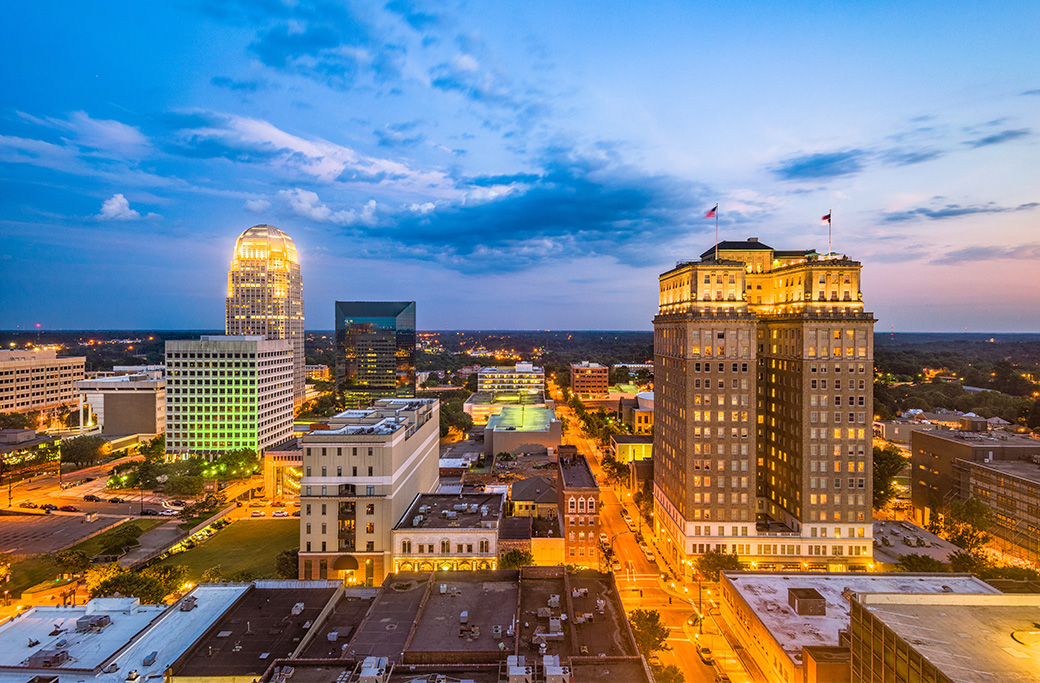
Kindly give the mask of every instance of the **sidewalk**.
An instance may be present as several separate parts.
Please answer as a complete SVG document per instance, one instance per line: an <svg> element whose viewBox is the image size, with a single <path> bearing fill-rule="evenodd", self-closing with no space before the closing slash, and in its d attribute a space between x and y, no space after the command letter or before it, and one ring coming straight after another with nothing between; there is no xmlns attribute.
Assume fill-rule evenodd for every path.
<svg viewBox="0 0 1040 683"><path fill-rule="evenodd" d="M187 532L177 528L182 521L178 519L173 519L139 537L140 546L132 550L118 560L120 565L127 568L133 568L133 566L170 547L186 536Z"/></svg>

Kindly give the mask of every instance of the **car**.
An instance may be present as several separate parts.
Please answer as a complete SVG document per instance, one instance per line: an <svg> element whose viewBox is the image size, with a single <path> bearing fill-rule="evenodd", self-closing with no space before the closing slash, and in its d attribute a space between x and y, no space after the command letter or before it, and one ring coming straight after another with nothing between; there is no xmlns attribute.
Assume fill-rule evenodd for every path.
<svg viewBox="0 0 1040 683"><path fill-rule="evenodd" d="M78 482L79 484L83 484L88 483L95 480L95 478L93 477L85 477Z"/></svg>
<svg viewBox="0 0 1040 683"><path fill-rule="evenodd" d="M173 500L168 502L172 506L178 507L182 507L186 506L186 502L179 500Z"/></svg>
<svg viewBox="0 0 1040 683"><path fill-rule="evenodd" d="M271 502L271 507L281 508L286 506L285 502L281 501L277 501L272 503Z"/></svg>
<svg viewBox="0 0 1040 683"><path fill-rule="evenodd" d="M273 512L272 517L288 517L289 515L290 514L283 510L277 510Z"/></svg>
<svg viewBox="0 0 1040 683"><path fill-rule="evenodd" d="M300 501L293 501L292 505L295 507L300 507L301 505Z"/></svg>
<svg viewBox="0 0 1040 683"><path fill-rule="evenodd" d="M19 504L19 507L33 509L38 507L38 505L31 501L24 501Z"/></svg>
<svg viewBox="0 0 1040 683"><path fill-rule="evenodd" d="M712 665L714 661L713 655L710 649L704 646L697 647L697 653L700 658L702 662L708 665Z"/></svg>
<svg viewBox="0 0 1040 683"><path fill-rule="evenodd" d="M299 510L295 510L292 514L293 517L301 517L301 511Z"/></svg>
<svg viewBox="0 0 1040 683"><path fill-rule="evenodd" d="M265 505L263 502L259 501L254 501L249 503L249 507L264 507Z"/></svg>
<svg viewBox="0 0 1040 683"><path fill-rule="evenodd" d="M251 513L251 517L263 517L265 516L265 512L261 510L253 510Z"/></svg>
<svg viewBox="0 0 1040 683"><path fill-rule="evenodd" d="M169 509L165 509L159 512L160 516L176 516L180 513L178 511Z"/></svg>
<svg viewBox="0 0 1040 683"><path fill-rule="evenodd" d="M611 565L611 569L616 573L622 569L622 565L620 561L616 560L614 560Z"/></svg>
<svg viewBox="0 0 1040 683"><path fill-rule="evenodd" d="M64 505L59 508L59 510L67 512L78 512L79 510L75 506L69 505Z"/></svg>
<svg viewBox="0 0 1040 683"><path fill-rule="evenodd" d="M129 502L125 499L116 496L108 499L109 504L110 503L115 503L117 504L125 503Z"/></svg>
<svg viewBox="0 0 1040 683"><path fill-rule="evenodd" d="M603 533L599 534L599 539L600 543L604 544L608 544L609 540L607 534Z"/></svg>
<svg viewBox="0 0 1040 683"><path fill-rule="evenodd" d="M161 513L154 509L146 508L141 511L141 515L146 516L157 516Z"/></svg>
<svg viewBox="0 0 1040 683"><path fill-rule="evenodd" d="M104 499L94 494L88 494L83 497L83 501L92 502L100 502Z"/></svg>
<svg viewBox="0 0 1040 683"><path fill-rule="evenodd" d="M40 506L40 509L42 509L50 511L58 510L58 506L57 506L53 504L47 503Z"/></svg>

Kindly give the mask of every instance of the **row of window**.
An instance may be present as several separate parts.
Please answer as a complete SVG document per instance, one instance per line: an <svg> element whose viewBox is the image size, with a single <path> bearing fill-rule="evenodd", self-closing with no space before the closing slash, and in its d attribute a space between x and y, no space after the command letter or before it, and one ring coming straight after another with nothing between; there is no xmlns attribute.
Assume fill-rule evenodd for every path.
<svg viewBox="0 0 1040 683"><path fill-rule="evenodd" d="M435 544L424 544L420 543L415 545L416 550L415 554L435 554ZM456 554L472 554L474 547L472 543L456 543ZM440 542L440 555L451 555L451 541L443 538ZM480 539L477 545L478 549L477 553L486 554L490 552L490 542L486 539ZM412 540L405 538L402 542L402 554L412 554L413 550Z"/></svg>

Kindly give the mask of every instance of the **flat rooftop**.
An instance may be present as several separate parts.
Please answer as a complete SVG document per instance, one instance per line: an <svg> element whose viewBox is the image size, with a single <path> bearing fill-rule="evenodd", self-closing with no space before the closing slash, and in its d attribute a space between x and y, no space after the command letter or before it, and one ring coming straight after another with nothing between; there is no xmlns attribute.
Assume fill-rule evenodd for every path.
<svg viewBox="0 0 1040 683"><path fill-rule="evenodd" d="M584 488L598 488L598 484L584 456L579 456L572 459L568 458L559 460L559 469L561 480L560 485L563 489Z"/></svg>
<svg viewBox="0 0 1040 683"><path fill-rule="evenodd" d="M616 443L621 444L653 444L653 436L648 434L649 435L611 435L610 439Z"/></svg>
<svg viewBox="0 0 1040 683"><path fill-rule="evenodd" d="M407 652L484 652L501 653L503 659L514 650L515 635L510 637L507 632L517 615L519 589L519 576L517 571L479 571L475 572L438 572L433 574L433 588L419 618L414 636ZM479 627L478 637L460 636L460 617L463 611L467 613L467 625ZM493 638L492 626L501 626L502 639Z"/></svg>
<svg viewBox="0 0 1040 683"><path fill-rule="evenodd" d="M974 462L973 464L981 468L994 470L1000 473L1035 483L1040 484L1040 464L1022 460L996 460L989 462Z"/></svg>
<svg viewBox="0 0 1040 683"><path fill-rule="evenodd" d="M943 594L911 595L886 594L871 594L857 598L866 610L884 623L950 679L958 683L992 683L996 681L1040 682L1040 650L1037 646L1037 624L1040 620L1040 596L1028 594L969 595Z"/></svg>
<svg viewBox="0 0 1040 683"><path fill-rule="evenodd" d="M209 629L212 624L249 588L247 584L205 584L190 593L196 600L195 610L181 612L178 605L140 605L135 598L111 598L97 599L76 607L36 607L0 626L0 683L23 683L35 673L59 676L61 683L84 680L85 672L92 680L107 683L122 683L130 669L137 669L144 680L149 674L160 674ZM28 657L44 650L66 650L71 658L65 665L34 669L27 666ZM100 630L76 631L76 620L87 615L107 615L112 622ZM157 653L154 664L146 667L142 662L152 651ZM100 673L113 663L119 667L114 673ZM28 647L29 642L39 642L34 647Z"/></svg>
<svg viewBox="0 0 1040 683"><path fill-rule="evenodd" d="M337 587L324 581L311 582L262 582L267 588L251 587L234 606L213 625L185 660L181 662L174 674L178 676L261 676L274 659L291 656L315 620L337 591Z"/></svg>
<svg viewBox="0 0 1040 683"><path fill-rule="evenodd" d="M409 508L393 530L422 529L464 529L495 528L502 515L505 495L500 493L461 493L457 494L419 494Z"/></svg>
<svg viewBox="0 0 1040 683"><path fill-rule="evenodd" d="M802 646L835 646L839 644L838 631L848 628L850 621L850 602L843 594L857 593L943 594L949 591L965 594L1000 594L996 589L970 574L862 573L755 572L723 572L724 576L791 659L798 665L802 664ZM814 588L826 601L826 615L798 615L788 603L788 590L795 588Z"/></svg>
<svg viewBox="0 0 1040 683"><path fill-rule="evenodd" d="M1037 454L1040 454L1040 439L1002 431L996 432L968 432L952 429L935 429L919 432L928 436L966 444L999 448L1007 446L1025 447L1034 446L1037 450Z"/></svg>
<svg viewBox="0 0 1040 683"><path fill-rule="evenodd" d="M616 681L620 683L651 683L652 679L648 674L640 659L636 657L627 659L607 659L600 661L585 659L578 661L572 661L571 667L574 683L592 683L604 681Z"/></svg>
<svg viewBox="0 0 1040 683"><path fill-rule="evenodd" d="M399 662L412 627L418 617L421 604L431 578L432 574L400 573L387 576L367 616L350 642L346 655L358 659L370 656L385 657Z"/></svg>
<svg viewBox="0 0 1040 683"><path fill-rule="evenodd" d="M374 603L374 599L378 592L377 588L350 587L346 589L346 593L336 604L333 610L323 623L314 625L321 630L300 654L301 659L324 659L341 657L344 646L348 644Z"/></svg>
<svg viewBox="0 0 1040 683"><path fill-rule="evenodd" d="M530 432L537 431L548 431L552 422L556 421L555 411L547 407L506 405L499 414L489 417L485 430Z"/></svg>
<svg viewBox="0 0 1040 683"><path fill-rule="evenodd" d="M530 392L503 391L499 392L475 392L464 402L471 405L524 405L545 406L545 401L544 393L540 391Z"/></svg>

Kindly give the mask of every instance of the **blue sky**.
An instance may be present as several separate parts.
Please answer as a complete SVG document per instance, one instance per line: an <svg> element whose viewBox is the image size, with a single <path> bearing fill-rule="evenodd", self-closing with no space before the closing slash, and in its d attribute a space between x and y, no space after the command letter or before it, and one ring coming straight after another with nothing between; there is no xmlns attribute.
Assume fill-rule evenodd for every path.
<svg viewBox="0 0 1040 683"><path fill-rule="evenodd" d="M757 237L778 249L827 248L819 216L834 211L834 249L863 261L863 294L882 331L1040 331L1040 6L1036 3L569 3L554 2L380 3L183 1L166 3L23 3L8 7L0 35L0 328L216 328L222 326L227 267L236 235L254 223L272 223L291 233L301 251L308 329L331 328L334 299L415 299L422 329L649 329L656 306L656 275L714 244L714 222L701 217L718 201L722 238Z"/></svg>

